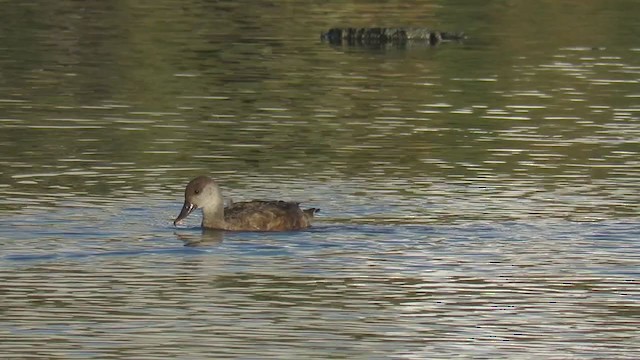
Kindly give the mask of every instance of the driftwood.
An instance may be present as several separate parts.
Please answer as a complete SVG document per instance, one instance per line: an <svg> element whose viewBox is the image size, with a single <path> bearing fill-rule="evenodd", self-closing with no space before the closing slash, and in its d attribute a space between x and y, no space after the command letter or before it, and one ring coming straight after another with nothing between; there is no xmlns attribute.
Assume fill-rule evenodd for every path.
<svg viewBox="0 0 640 360"><path fill-rule="evenodd" d="M464 33L446 32L439 31L422 28L388 28L375 27L371 28L331 28L326 32L321 34L321 40L337 45L345 43L348 45L376 45L391 44L402 45L411 42L419 42L431 45L436 45L442 42L455 41L463 41L466 37Z"/></svg>

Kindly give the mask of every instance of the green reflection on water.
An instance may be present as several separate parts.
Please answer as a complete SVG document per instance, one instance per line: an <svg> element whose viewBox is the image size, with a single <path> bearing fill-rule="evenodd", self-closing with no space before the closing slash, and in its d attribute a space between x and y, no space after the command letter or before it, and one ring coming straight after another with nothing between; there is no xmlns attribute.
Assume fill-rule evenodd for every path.
<svg viewBox="0 0 640 360"><path fill-rule="evenodd" d="M625 35L624 11L605 19L591 12L593 4L576 4L572 12L596 18L567 17L560 4L535 9L543 31L557 35L557 20L570 21L576 31L543 38L515 19L511 9L492 3L481 10L495 20L490 27L472 16L456 20L446 8L428 8L427 13L452 21L443 30L465 30L472 33L467 43L427 47L371 49L335 48L319 42L318 32L352 11L382 11L374 5L326 3L322 8L336 10L333 18L318 17L318 8L283 3L278 6L186 3L178 12L170 1L151 4L88 4L81 8L71 1L39 6L10 4L1 16L12 21L11 31L0 37L3 98L0 104L2 191L16 199L45 194L116 197L142 191L170 196L191 176L205 171L241 187L248 186L241 178L315 180L367 178L377 184L403 179L407 183L428 181L504 188L506 192L546 192L583 196L572 189L589 187L600 203L631 211L636 200L638 120L635 101L637 80L627 75L638 65L634 51L594 47L613 42L632 49L634 39ZM273 20L301 10L315 21L311 27L299 14L288 24ZM586 25L594 22L620 28L613 32ZM393 15L399 20L414 19L401 11ZM517 11L533 11L525 3L516 5ZM6 201L0 206L16 208L16 201ZM404 189L414 195L417 189Z"/></svg>

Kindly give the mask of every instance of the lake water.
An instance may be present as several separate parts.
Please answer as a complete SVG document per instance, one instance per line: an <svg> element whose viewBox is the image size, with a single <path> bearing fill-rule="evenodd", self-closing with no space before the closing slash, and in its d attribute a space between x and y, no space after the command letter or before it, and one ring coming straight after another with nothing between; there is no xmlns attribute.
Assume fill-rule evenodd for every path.
<svg viewBox="0 0 640 360"><path fill-rule="evenodd" d="M634 359L640 356L640 88L639 3L633 1L547 2L512 1L360 2L219 2L166 0L138 2L7 2L0 13L0 352L3 358L83 359L340 358L385 359L466 358ZM321 210L311 230L285 233L222 233L200 230L198 214L174 228L186 182L201 173L216 177L228 197L238 201L259 198L294 200ZM461 43L371 47L333 46L320 41L320 32L334 26L425 26L447 31L465 31L470 38Z"/></svg>

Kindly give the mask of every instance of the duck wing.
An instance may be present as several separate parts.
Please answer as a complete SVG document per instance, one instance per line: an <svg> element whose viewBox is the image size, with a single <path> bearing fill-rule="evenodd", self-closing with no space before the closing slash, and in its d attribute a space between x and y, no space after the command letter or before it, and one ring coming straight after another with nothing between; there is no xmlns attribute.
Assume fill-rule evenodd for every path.
<svg viewBox="0 0 640 360"><path fill-rule="evenodd" d="M319 210L314 208L303 210L299 207L299 203L282 201L269 201L253 200L255 201L233 203L224 209L225 221L227 225L227 230L244 231L281 231L305 229L311 226L311 220L314 214Z"/></svg>

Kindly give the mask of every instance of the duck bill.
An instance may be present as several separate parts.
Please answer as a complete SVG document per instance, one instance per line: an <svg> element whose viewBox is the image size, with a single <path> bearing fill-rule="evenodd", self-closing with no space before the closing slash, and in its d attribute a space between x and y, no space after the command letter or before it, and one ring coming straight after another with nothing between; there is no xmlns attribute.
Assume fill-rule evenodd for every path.
<svg viewBox="0 0 640 360"><path fill-rule="evenodd" d="M193 211L197 209L197 206L187 201L185 201L180 213L173 223L175 227L181 220L182 220L189 216Z"/></svg>

